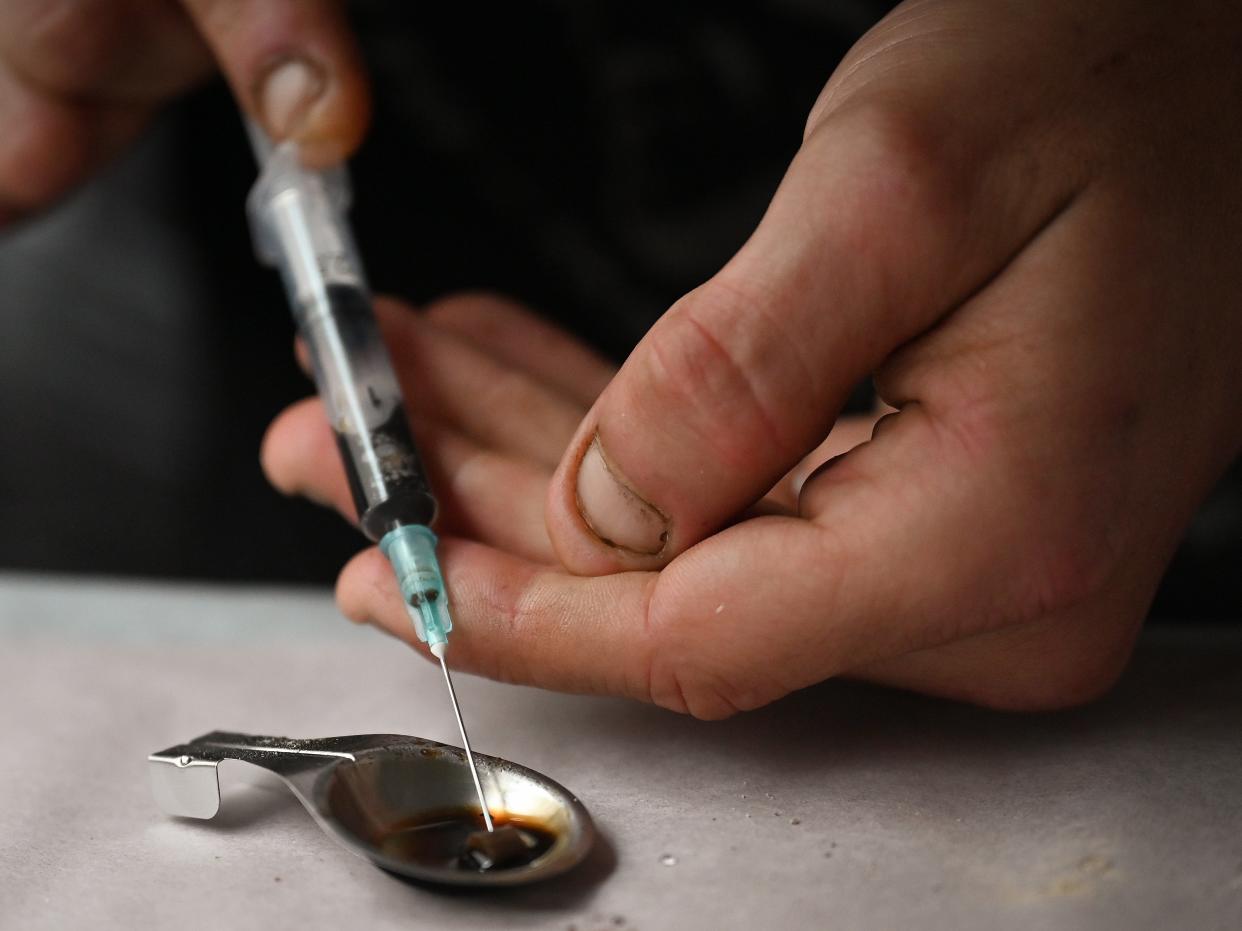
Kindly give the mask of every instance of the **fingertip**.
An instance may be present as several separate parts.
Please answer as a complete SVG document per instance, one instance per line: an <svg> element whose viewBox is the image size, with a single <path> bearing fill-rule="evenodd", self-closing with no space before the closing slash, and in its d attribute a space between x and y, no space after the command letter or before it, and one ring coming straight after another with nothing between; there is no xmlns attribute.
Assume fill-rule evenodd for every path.
<svg viewBox="0 0 1242 931"><path fill-rule="evenodd" d="M400 599L395 579L387 562L376 547L370 547L353 556L339 574L335 589L335 600L340 611L349 620L358 624L371 624L390 629L380 621L385 613L382 609L389 599Z"/></svg>
<svg viewBox="0 0 1242 931"><path fill-rule="evenodd" d="M305 428L306 409L316 403L317 399L309 398L287 407L274 418L265 431L260 443L259 455L261 468L269 483L284 495L291 495L297 492L294 466L303 451Z"/></svg>
<svg viewBox="0 0 1242 931"><path fill-rule="evenodd" d="M327 168L347 160L361 144L370 121L370 97L367 83L359 64L344 65L338 61L330 65L301 53L295 56L279 58L268 65L255 83L251 96L261 123L274 141L292 140L297 142L303 164L312 169Z"/></svg>
<svg viewBox="0 0 1242 931"><path fill-rule="evenodd" d="M360 146L370 125L371 109L369 85L359 65L352 69L336 74L332 84L309 109L301 123L289 136L297 141L302 162L309 168L321 169L342 163L352 156Z"/></svg>
<svg viewBox="0 0 1242 931"><path fill-rule="evenodd" d="M622 571L659 569L667 562L669 529L666 515L633 493L608 493L611 472L604 464L598 436L592 428L584 428L567 451L550 482L545 509L546 528L556 556L569 571L578 575L604 575ZM595 513L588 517L592 506Z"/></svg>
<svg viewBox="0 0 1242 931"><path fill-rule="evenodd" d="M344 161L358 148L369 124L371 109L369 84L357 45L341 4L331 0L274 0L261 4L243 4L227 0L185 0L186 5L214 52L242 107L277 141L296 140L303 161L309 168L324 168Z"/></svg>
<svg viewBox="0 0 1242 931"><path fill-rule="evenodd" d="M282 423L286 412L282 412L268 425L260 442L259 458L261 470L269 484L277 491L287 496L293 492L287 482L287 473L283 452L284 442L282 437L286 429Z"/></svg>
<svg viewBox="0 0 1242 931"><path fill-rule="evenodd" d="M335 590L335 598L338 608L346 619L356 624L371 626L409 645L419 656L432 661L431 655L424 644L419 640L407 613L391 566L377 547L370 547L353 556L339 574Z"/></svg>
<svg viewBox="0 0 1242 931"><path fill-rule="evenodd" d="M289 496L300 495L321 506L334 508L349 520L354 516L351 508L352 498L336 447L336 441L328 425L322 403L318 397L310 397L292 405L279 414L268 427L260 443L260 465L268 481L281 493Z"/></svg>

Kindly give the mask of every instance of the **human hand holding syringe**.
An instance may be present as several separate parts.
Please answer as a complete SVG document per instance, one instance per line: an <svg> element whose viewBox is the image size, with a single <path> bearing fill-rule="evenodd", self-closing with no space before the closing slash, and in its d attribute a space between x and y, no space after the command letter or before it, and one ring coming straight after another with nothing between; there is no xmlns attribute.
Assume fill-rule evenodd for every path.
<svg viewBox="0 0 1242 931"><path fill-rule="evenodd" d="M339 0L100 0L88 3L65 0L0 0L0 227L43 208L90 175L135 139L161 105L206 80L218 66L231 86L240 108L277 140L294 139L305 163L314 168L335 164L353 154L369 123L370 95L360 56Z"/></svg>

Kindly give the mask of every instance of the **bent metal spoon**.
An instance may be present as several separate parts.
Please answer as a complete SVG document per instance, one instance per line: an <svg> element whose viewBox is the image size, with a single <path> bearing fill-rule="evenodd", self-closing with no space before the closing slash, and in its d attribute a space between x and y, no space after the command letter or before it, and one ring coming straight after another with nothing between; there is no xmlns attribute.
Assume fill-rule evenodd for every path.
<svg viewBox="0 0 1242 931"><path fill-rule="evenodd" d="M564 787L536 771L499 758L474 754L496 822L516 828L526 843L528 855L507 863L491 863L483 853L469 853L482 825L475 792L462 749L404 735L361 735L314 739L266 737L216 731L149 756L151 784L156 801L170 815L203 819L215 817L221 804L218 768L223 761L238 761L259 767L280 777L330 837L385 870L425 882L466 886L513 886L544 880L564 873L585 859L596 833L586 808Z"/></svg>

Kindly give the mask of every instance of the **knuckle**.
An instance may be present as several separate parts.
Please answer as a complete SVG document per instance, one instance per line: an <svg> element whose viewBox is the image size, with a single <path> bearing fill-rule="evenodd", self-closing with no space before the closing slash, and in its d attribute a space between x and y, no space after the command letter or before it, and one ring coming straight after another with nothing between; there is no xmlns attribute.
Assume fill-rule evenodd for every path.
<svg viewBox="0 0 1242 931"><path fill-rule="evenodd" d="M832 193L842 213L847 233L852 232L857 247L873 249L876 242L911 242L911 232L925 231L940 236L950 235L964 211L964 178L950 152L947 133L930 118L900 104L870 101L851 104L813 130L807 144L828 146L832 160L843 168L850 182Z"/></svg>
<svg viewBox="0 0 1242 931"><path fill-rule="evenodd" d="M705 721L724 720L748 708L735 700L732 688L693 663L682 660L661 660L653 665L651 680L651 701L658 706Z"/></svg>
<svg viewBox="0 0 1242 931"><path fill-rule="evenodd" d="M660 597L658 584L648 605L644 626L646 645L646 697L657 706L707 721L723 720L740 712L759 708L784 693L784 689L756 678L755 670L739 665L737 655L727 645L731 638L720 640L705 636L700 621L686 612L685 605L674 592L668 597ZM723 653L711 646L717 643L726 643Z"/></svg>
<svg viewBox="0 0 1242 931"><path fill-rule="evenodd" d="M115 66L124 24L111 4L101 0L55 0L46 4L27 22L22 42L14 49L21 67L34 81L57 92L74 93L89 89Z"/></svg>
<svg viewBox="0 0 1242 931"><path fill-rule="evenodd" d="M807 396L811 389L805 367L789 364L788 348L780 334L779 323L770 327L762 309L762 297L719 277L680 300L649 335L649 351L638 356L643 369L637 382L656 409L677 411L678 429L692 434L687 439L703 447L726 464L740 468L752 467L756 448L774 448L781 456L792 456L800 447L801 437L792 436L783 413L794 399Z"/></svg>

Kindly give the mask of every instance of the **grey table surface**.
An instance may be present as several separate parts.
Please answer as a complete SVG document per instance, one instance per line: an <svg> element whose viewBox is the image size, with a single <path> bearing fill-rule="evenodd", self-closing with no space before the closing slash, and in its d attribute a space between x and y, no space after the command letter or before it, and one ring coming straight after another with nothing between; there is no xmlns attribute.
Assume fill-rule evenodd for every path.
<svg viewBox="0 0 1242 931"><path fill-rule="evenodd" d="M532 766L575 790L592 812L605 840L585 864L562 881L500 893L449 893L402 883L332 843L288 794L251 786L227 787L221 815L207 822L170 819L156 809L148 788L145 755L215 728L297 736L394 732L458 743L438 671L392 640L339 619L327 593L0 576L0 926L7 928L573 928L579 931L676 928L1242 928L1242 637L1226 630L1148 633L1118 691L1093 707L1055 715L1007 716L846 683L828 683L748 715L712 725L615 700L550 694L460 676L459 691L478 749Z"/></svg>

